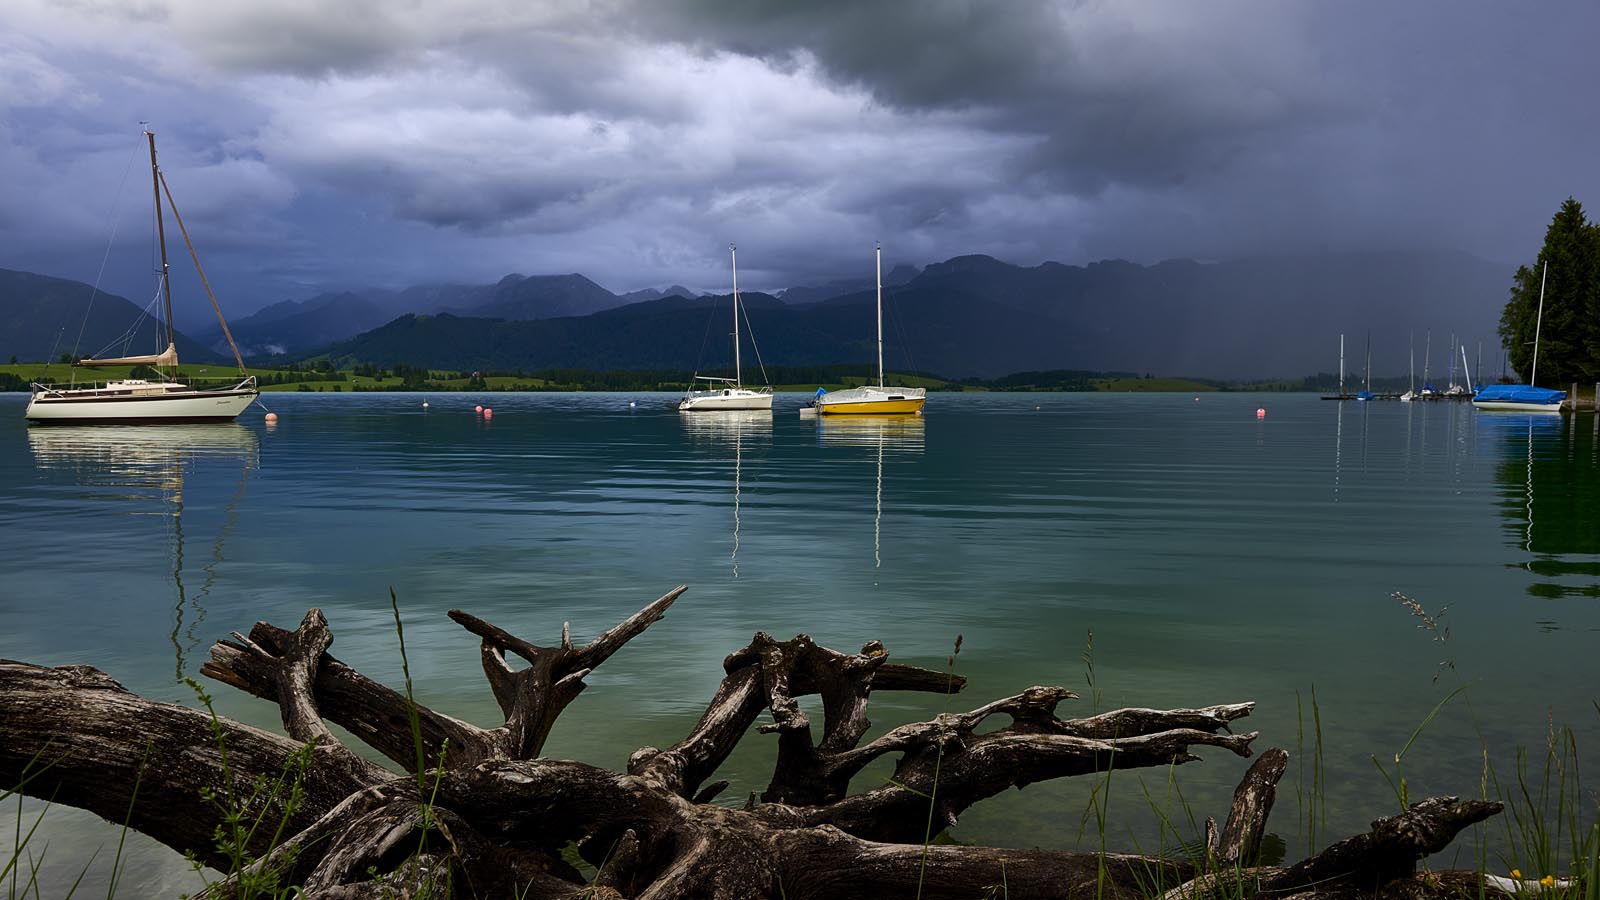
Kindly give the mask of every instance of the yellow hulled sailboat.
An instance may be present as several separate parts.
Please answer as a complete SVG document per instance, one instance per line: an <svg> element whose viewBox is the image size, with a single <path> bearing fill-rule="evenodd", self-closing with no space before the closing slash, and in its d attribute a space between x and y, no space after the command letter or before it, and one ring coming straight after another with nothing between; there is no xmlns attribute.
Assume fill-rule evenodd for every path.
<svg viewBox="0 0 1600 900"><path fill-rule="evenodd" d="M876 251L877 295L877 349L878 377L876 385L859 387L833 392L820 391L813 403L817 415L920 415L924 407L926 388L885 386L883 354L881 248L880 244Z"/></svg>

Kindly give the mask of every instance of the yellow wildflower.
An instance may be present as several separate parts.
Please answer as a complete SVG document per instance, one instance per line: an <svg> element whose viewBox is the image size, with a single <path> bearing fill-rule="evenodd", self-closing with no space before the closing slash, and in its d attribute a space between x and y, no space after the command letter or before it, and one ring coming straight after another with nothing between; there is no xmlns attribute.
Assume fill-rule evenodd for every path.
<svg viewBox="0 0 1600 900"><path fill-rule="evenodd" d="M1555 879L1554 879L1553 875L1546 875L1540 879L1540 884L1546 887L1553 887Z"/></svg>
<svg viewBox="0 0 1600 900"><path fill-rule="evenodd" d="M1511 878L1521 878L1522 876L1520 870L1516 868L1512 868L1509 873Z"/></svg>

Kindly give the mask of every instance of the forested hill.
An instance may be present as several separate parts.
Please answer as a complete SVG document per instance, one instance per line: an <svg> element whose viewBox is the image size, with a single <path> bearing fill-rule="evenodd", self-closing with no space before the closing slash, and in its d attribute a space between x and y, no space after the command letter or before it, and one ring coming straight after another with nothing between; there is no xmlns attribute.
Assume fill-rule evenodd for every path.
<svg viewBox="0 0 1600 900"><path fill-rule="evenodd" d="M0 362L15 357L22 360L43 361L76 351L79 356L118 356L158 352L155 320L142 315L141 308L121 296L96 291L82 282L0 268ZM178 332L176 342L180 359L191 362L208 362L223 359L218 354ZM122 340L131 331L131 339Z"/></svg>
<svg viewBox="0 0 1600 900"><path fill-rule="evenodd" d="M1460 254L1398 252L1268 258L1212 263L1170 261L1148 266L1115 260L1074 267L1052 262L1025 268L984 256L961 256L917 270L902 266L885 286L886 363L893 369L926 371L952 378L990 377L1023 370L1080 369L1243 379L1295 376L1337 369L1339 334L1346 335L1347 368L1360 371L1369 333L1375 374L1406 374L1409 341L1414 338L1419 370L1430 333L1433 371L1444 371L1451 333L1463 338L1473 359L1482 340L1486 365L1498 365L1496 328L1515 268ZM330 353L341 363L401 364L471 371L572 367L605 370L730 368L728 297L668 297L628 303L651 292L615 296L581 275L509 277L494 285L417 287L399 291L361 290L281 304L239 321L234 336L261 361L307 359ZM791 289L781 298L747 292L750 319L762 359L781 365L859 364L865 374L875 366L873 287L836 281L840 295L816 299L826 288ZM51 353L58 333L73 339L92 289L77 282L0 270L0 358L42 359ZM137 312L126 300L100 295L78 352L96 353L134 321ZM209 352L184 339L178 348L186 360L220 359L225 350L212 340ZM72 352L70 340L53 352Z"/></svg>
<svg viewBox="0 0 1600 900"><path fill-rule="evenodd" d="M1079 368L1234 378L1269 377L1335 369L1340 334L1346 334L1348 367L1357 371L1367 334L1371 333L1374 371L1387 375L1406 372L1408 337L1414 334L1419 367L1429 331L1436 370L1447 366L1445 346L1453 332L1471 345L1483 340L1486 360L1496 358L1495 324L1509 284L1512 269L1463 255L1394 253L1248 260L1213 264L1176 260L1148 267L1115 260L1081 267L1050 263L1024 268L979 255L934 264L902 285L885 289L886 363L892 368L931 371L948 377L991 376L1029 369ZM549 367L706 369L731 366L726 298L666 299L628 305L587 316L520 322L453 316L409 315L330 349L337 359L383 364L406 363L460 369L532 369ZM874 366L873 291L868 289L805 305L792 305L764 295L743 295L763 360L786 365L861 363L864 373Z"/></svg>

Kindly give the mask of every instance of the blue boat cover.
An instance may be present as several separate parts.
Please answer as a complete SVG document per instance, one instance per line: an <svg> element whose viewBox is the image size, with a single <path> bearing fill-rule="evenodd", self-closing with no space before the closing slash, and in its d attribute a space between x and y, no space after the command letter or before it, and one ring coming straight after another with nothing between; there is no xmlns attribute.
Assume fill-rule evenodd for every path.
<svg viewBox="0 0 1600 900"><path fill-rule="evenodd" d="M1564 391L1519 384L1489 385L1477 393L1473 399L1478 402L1490 401L1535 404L1550 404L1562 402L1568 394Z"/></svg>

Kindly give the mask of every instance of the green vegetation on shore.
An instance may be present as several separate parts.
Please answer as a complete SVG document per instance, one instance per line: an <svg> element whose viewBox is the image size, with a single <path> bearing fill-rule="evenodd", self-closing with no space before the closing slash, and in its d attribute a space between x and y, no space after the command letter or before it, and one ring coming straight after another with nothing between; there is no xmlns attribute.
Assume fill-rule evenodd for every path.
<svg viewBox="0 0 1600 900"><path fill-rule="evenodd" d="M693 373L679 371L560 369L500 372L463 372L397 365L388 368L364 364L336 370L325 360L278 367L249 367L262 391L389 392L422 391L681 391L688 388ZM951 380L928 373L888 373L890 383L936 391L1069 392L1173 392L1262 391L1303 392L1332 390L1337 380L1329 374L1267 381L1228 381L1079 370L1025 371L992 379L970 378ZM0 391L26 391L31 382L87 384L125 378L154 377L154 371L141 367L74 368L65 363L34 363L0 364ZM809 392L819 387L836 390L867 384L874 379L855 365L772 367L766 371L776 391ZM186 364L179 367L180 378L216 385L238 377L233 367L223 364Z"/></svg>
<svg viewBox="0 0 1600 900"><path fill-rule="evenodd" d="M1594 314L1600 301L1600 223L1589 221L1580 203L1569 197L1556 213L1546 231L1545 240L1533 264L1519 267L1498 330L1509 355L1510 365L1527 380L1532 375L1535 336L1538 340L1538 379L1544 386L1562 386L1573 382L1590 384L1600 380L1600 322ZM1542 297L1543 319L1538 321Z"/></svg>

